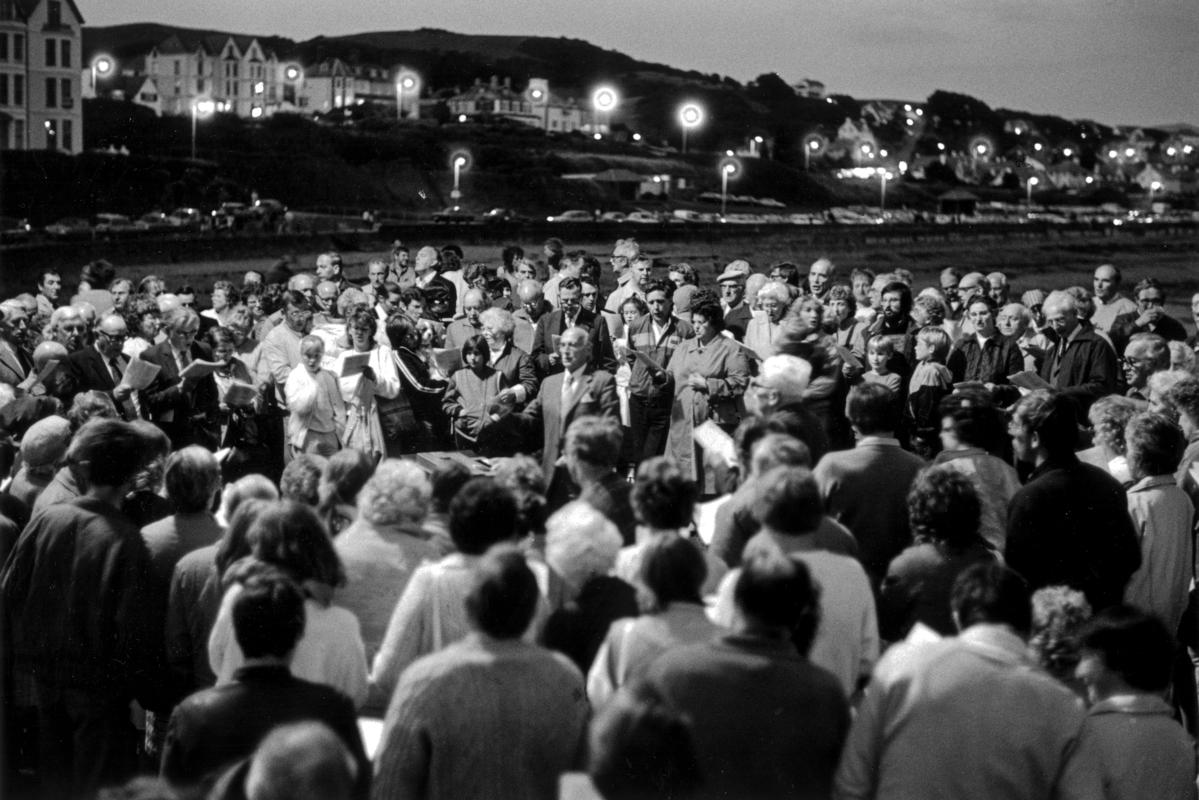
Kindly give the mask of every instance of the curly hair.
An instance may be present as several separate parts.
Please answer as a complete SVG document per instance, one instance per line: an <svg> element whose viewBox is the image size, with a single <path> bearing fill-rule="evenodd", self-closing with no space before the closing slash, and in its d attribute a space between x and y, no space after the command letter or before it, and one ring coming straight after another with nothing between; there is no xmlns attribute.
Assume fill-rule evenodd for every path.
<svg viewBox="0 0 1199 800"><path fill-rule="evenodd" d="M945 465L929 467L917 475L907 495L907 504L910 526L914 536L953 550L961 550L970 544L980 542L979 528L981 512L981 504L976 487L968 477Z"/></svg>
<svg viewBox="0 0 1199 800"><path fill-rule="evenodd" d="M376 527L398 525L406 523L419 523L426 516L429 506L431 487L423 471L412 462L396 459L387 459L380 464L358 494L357 500L359 512L363 520Z"/></svg>
<svg viewBox="0 0 1199 800"><path fill-rule="evenodd" d="M1032 596L1032 633L1029 644L1037 660L1046 671L1063 682L1070 683L1073 679L1075 669L1080 659L1078 636L1082 625L1091 618L1092 610L1083 593L1065 586L1049 586L1037 590Z"/></svg>
<svg viewBox="0 0 1199 800"><path fill-rule="evenodd" d="M1186 445L1186 440L1180 427L1162 413L1143 412L1135 415L1127 422L1124 439L1129 467L1134 480L1152 476L1174 475Z"/></svg>
<svg viewBox="0 0 1199 800"><path fill-rule="evenodd" d="M334 587L342 586L346 580L344 569L323 523L312 508L302 503L291 500L281 500L264 509L247 531L247 538L253 557L274 565L285 571L297 582L312 580Z"/></svg>
<svg viewBox="0 0 1199 800"><path fill-rule="evenodd" d="M600 512L586 502L574 500L555 512L547 522L545 555L547 563L572 587L580 588L594 577L605 575L612 569L623 542L619 529Z"/></svg>
<svg viewBox="0 0 1199 800"><path fill-rule="evenodd" d="M1139 405L1130 398L1119 395L1108 395L1097 400L1092 404L1088 412L1088 418L1094 429L1093 442L1105 448L1115 455L1125 455L1127 451L1125 434L1128 423L1139 411Z"/></svg>

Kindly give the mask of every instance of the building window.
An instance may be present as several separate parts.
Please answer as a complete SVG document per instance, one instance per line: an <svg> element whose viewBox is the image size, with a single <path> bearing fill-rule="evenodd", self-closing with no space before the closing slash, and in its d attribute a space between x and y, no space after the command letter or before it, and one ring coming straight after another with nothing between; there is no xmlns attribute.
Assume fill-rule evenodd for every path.
<svg viewBox="0 0 1199 800"><path fill-rule="evenodd" d="M62 121L62 133L60 145L63 150L70 151L73 149L73 121L68 119Z"/></svg>
<svg viewBox="0 0 1199 800"><path fill-rule="evenodd" d="M60 0L50 0L47 4L47 24L51 27L59 27L62 25L61 4Z"/></svg>
<svg viewBox="0 0 1199 800"><path fill-rule="evenodd" d="M15 0L0 0L0 21L17 20Z"/></svg>
<svg viewBox="0 0 1199 800"><path fill-rule="evenodd" d="M12 57L14 61L22 61L24 58L24 45L25 41L24 34L14 33L12 40Z"/></svg>
<svg viewBox="0 0 1199 800"><path fill-rule="evenodd" d="M72 79L65 78L60 81L60 99L62 108L73 108L72 85Z"/></svg>
<svg viewBox="0 0 1199 800"><path fill-rule="evenodd" d="M175 59L173 62L174 75L178 76L181 75L182 68L182 64L180 59Z"/></svg>
<svg viewBox="0 0 1199 800"><path fill-rule="evenodd" d="M196 83L197 89L196 88L197 94L204 94L205 90L206 83L204 79L198 79Z"/></svg>
<svg viewBox="0 0 1199 800"><path fill-rule="evenodd" d="M56 120L47 120L44 124L44 128L46 132L46 149L53 150L57 148L58 144L58 124Z"/></svg>
<svg viewBox="0 0 1199 800"><path fill-rule="evenodd" d="M0 33L0 60L8 61L8 35L5 33Z"/></svg>
<svg viewBox="0 0 1199 800"><path fill-rule="evenodd" d="M58 105L57 100L58 78L47 78L45 81L45 108L56 108Z"/></svg>
<svg viewBox="0 0 1199 800"><path fill-rule="evenodd" d="M66 68L71 67L71 41L65 39L61 41L60 66Z"/></svg>
<svg viewBox="0 0 1199 800"><path fill-rule="evenodd" d="M25 77L22 75L12 75L12 97L14 106L24 106L24 97ZM20 138L23 140L23 136Z"/></svg>
<svg viewBox="0 0 1199 800"><path fill-rule="evenodd" d="M25 129L25 124L24 120L15 120L13 124L13 141L14 147L20 148L24 148L26 140Z"/></svg>
<svg viewBox="0 0 1199 800"><path fill-rule="evenodd" d="M48 38L45 43L45 67L53 67L57 66L57 59L58 49L56 40Z"/></svg>
<svg viewBox="0 0 1199 800"><path fill-rule="evenodd" d="M9 76L6 74L0 73L0 106L7 106L9 103Z"/></svg>

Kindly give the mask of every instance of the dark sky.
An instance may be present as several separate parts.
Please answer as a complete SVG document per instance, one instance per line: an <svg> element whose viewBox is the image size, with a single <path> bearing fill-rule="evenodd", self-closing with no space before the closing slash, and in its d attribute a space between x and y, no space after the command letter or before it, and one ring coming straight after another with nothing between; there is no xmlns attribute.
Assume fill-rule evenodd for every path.
<svg viewBox="0 0 1199 800"><path fill-rule="evenodd" d="M791 83L805 76L822 80L832 92L863 98L922 99L938 87L973 95L993 106L1093 119L1110 124L1199 123L1199 0L842 0L821 4L800 0L438 0L434 2L303 2L224 0L161 0L149 6L142 0L78 0L90 26L145 21L303 39L324 35L434 27L463 33L566 36L680 68L721 73L743 81L773 70Z"/></svg>

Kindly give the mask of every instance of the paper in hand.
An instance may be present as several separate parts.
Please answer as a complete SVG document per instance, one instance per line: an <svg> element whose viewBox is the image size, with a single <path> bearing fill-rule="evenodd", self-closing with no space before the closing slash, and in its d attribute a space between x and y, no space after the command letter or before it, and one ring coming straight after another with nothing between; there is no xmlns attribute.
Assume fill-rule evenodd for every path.
<svg viewBox="0 0 1199 800"><path fill-rule="evenodd" d="M16 387L22 390L29 391L35 386L39 384L45 385L45 383L48 379L58 368L61 363L59 359L52 359L47 361L40 371L35 374L32 373Z"/></svg>
<svg viewBox="0 0 1199 800"><path fill-rule="evenodd" d="M864 369L862 362L856 357L850 349L840 344L834 344L833 348L843 363L848 365L852 368L861 370Z"/></svg>
<svg viewBox="0 0 1199 800"><path fill-rule="evenodd" d="M256 389L252 385L237 381L232 381L226 391L222 400L227 406L234 407L244 407L252 405L257 398L258 394Z"/></svg>
<svg viewBox="0 0 1199 800"><path fill-rule="evenodd" d="M342 364L342 368L340 374L340 378L350 377L361 374L366 367L369 366L370 356L370 352L364 352L362 353L353 353L345 355Z"/></svg>
<svg viewBox="0 0 1199 800"><path fill-rule="evenodd" d="M1036 373L1029 370L1025 370L1008 376L1008 380L1011 384L1023 389L1034 391L1044 389L1052 389L1053 387Z"/></svg>
<svg viewBox="0 0 1199 800"><path fill-rule="evenodd" d="M730 466L735 466L737 462L736 450L733 439L713 421L708 420L693 429L693 439L706 451L722 459Z"/></svg>
<svg viewBox="0 0 1199 800"><path fill-rule="evenodd" d="M447 376L451 375L458 370L462 368L463 362L461 355L461 350L457 348L433 348L431 352L434 361L440 370Z"/></svg>
<svg viewBox="0 0 1199 800"><path fill-rule="evenodd" d="M663 369L651 356L644 352L636 349L631 349L629 352L633 355L636 360L640 361L653 372Z"/></svg>
<svg viewBox="0 0 1199 800"><path fill-rule="evenodd" d="M200 359L196 359L187 365L180 373L180 378L184 380L199 378L212 374L222 367L222 363Z"/></svg>
<svg viewBox="0 0 1199 800"><path fill-rule="evenodd" d="M137 391L144 390L151 383L161 370L160 365L138 358L131 358L128 363L122 378L122 383Z"/></svg>

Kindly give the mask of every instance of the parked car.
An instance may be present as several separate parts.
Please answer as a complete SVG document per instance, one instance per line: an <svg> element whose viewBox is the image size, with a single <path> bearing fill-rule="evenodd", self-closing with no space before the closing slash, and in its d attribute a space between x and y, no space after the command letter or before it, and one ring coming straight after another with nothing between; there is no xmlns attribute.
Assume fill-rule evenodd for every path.
<svg viewBox="0 0 1199 800"><path fill-rule="evenodd" d="M557 215L547 216L547 221L558 223L569 223L592 222L594 219L592 212L577 210L567 210Z"/></svg>
<svg viewBox="0 0 1199 800"><path fill-rule="evenodd" d="M4 217L0 217L0 242L7 243L14 243L28 240L32 235L32 228L27 219L22 218Z"/></svg>
<svg viewBox="0 0 1199 800"><path fill-rule="evenodd" d="M180 207L172 211L166 218L174 227L189 230L200 230L204 223L204 217L200 210L192 207Z"/></svg>
<svg viewBox="0 0 1199 800"><path fill-rule="evenodd" d="M175 226L167 215L160 211L152 211L141 216L134 224L138 230L148 231L174 230Z"/></svg>
<svg viewBox="0 0 1199 800"><path fill-rule="evenodd" d="M609 211L602 214L599 219L600 222L613 222L618 223L626 221L626 216L623 212L617 211Z"/></svg>
<svg viewBox="0 0 1199 800"><path fill-rule="evenodd" d="M92 231L91 223L87 219L76 217L64 217L45 227L46 234L57 237L65 237L90 235Z"/></svg>
<svg viewBox="0 0 1199 800"><path fill-rule="evenodd" d="M657 215L651 212L638 210L630 213L624 221L636 224L658 224L660 221Z"/></svg>
<svg viewBox="0 0 1199 800"><path fill-rule="evenodd" d="M225 202L211 212L212 226L217 229L224 229L235 230L240 229L251 216L250 210L244 203L236 202Z"/></svg>
<svg viewBox="0 0 1199 800"><path fill-rule="evenodd" d="M435 213L432 218L435 223L465 223L472 222L476 219L474 215L460 206L452 206Z"/></svg>
<svg viewBox="0 0 1199 800"><path fill-rule="evenodd" d="M269 198L264 198L256 201L253 208L253 212L258 215L275 216L280 216L287 212L287 208L280 200Z"/></svg>
<svg viewBox="0 0 1199 800"><path fill-rule="evenodd" d="M528 218L511 209L507 208L496 207L485 212L480 219L484 224L493 224L518 223L527 222Z"/></svg>
<svg viewBox="0 0 1199 800"><path fill-rule="evenodd" d="M138 230L133 222L128 216L114 213L99 213L94 216L94 221L93 230L97 233L105 234L110 233L117 233Z"/></svg>

